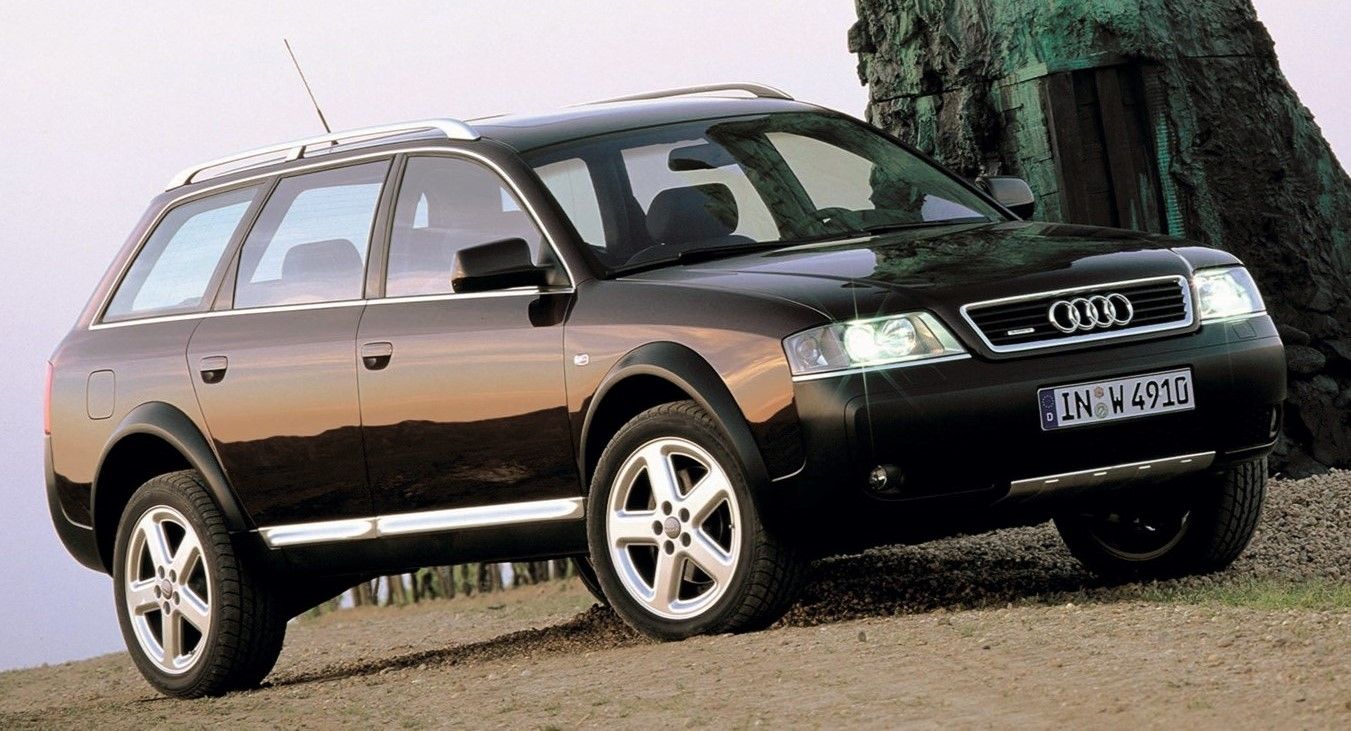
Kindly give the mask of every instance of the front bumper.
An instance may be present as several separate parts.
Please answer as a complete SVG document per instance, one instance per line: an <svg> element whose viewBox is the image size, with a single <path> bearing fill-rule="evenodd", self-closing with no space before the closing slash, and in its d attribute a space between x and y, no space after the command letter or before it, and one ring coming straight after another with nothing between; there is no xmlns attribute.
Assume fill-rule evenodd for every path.
<svg viewBox="0 0 1351 731"><path fill-rule="evenodd" d="M821 506L877 506L882 496L899 502L962 496L990 504L1009 497L1011 485L1046 476L1214 452L1203 466L1220 466L1266 454L1273 447L1286 387L1284 349L1270 318L1263 316L1205 325L1194 333L1135 343L993 361L978 357L796 382L795 396L807 453L806 467L784 487L802 500ZM1184 367L1192 370L1196 409L1053 431L1042 431L1037 396L1038 388L1162 371ZM893 467L896 478L885 495L869 492L867 475L878 465Z"/></svg>

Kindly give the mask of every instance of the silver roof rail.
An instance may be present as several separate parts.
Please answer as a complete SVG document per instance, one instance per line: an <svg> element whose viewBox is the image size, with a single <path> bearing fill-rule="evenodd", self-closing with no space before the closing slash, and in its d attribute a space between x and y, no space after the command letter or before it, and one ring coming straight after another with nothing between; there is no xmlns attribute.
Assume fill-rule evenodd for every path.
<svg viewBox="0 0 1351 731"><path fill-rule="evenodd" d="M345 140L368 142L376 139L421 131L440 131L447 139L472 141L480 138L479 133L466 123L455 119L444 118L421 120L349 130L282 143L246 151L191 166L181 171L170 180L168 190L191 183L202 172L210 169L265 156L278 159L267 159L238 169L299 159L305 156L309 148L319 145L337 146Z"/></svg>
<svg viewBox="0 0 1351 731"><path fill-rule="evenodd" d="M781 90L767 85L748 82L729 82L676 88L649 92L602 100L588 103L593 104L646 100L689 95L706 94L725 91L741 91L749 93L758 98L793 100L792 96Z"/></svg>

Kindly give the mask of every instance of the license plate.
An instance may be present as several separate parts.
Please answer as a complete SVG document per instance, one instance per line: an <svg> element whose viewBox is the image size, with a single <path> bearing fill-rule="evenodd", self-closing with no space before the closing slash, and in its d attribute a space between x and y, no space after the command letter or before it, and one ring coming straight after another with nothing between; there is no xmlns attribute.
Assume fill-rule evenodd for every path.
<svg viewBox="0 0 1351 731"><path fill-rule="evenodd" d="M1048 430L1084 426L1108 421L1195 409L1190 368L1171 371L1132 377L1039 389L1038 394L1042 430Z"/></svg>

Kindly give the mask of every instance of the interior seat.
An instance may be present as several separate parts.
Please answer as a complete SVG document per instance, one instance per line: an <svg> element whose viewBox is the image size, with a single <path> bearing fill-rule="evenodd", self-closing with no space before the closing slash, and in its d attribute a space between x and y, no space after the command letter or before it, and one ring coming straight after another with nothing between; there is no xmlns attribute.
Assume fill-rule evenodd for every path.
<svg viewBox="0 0 1351 731"><path fill-rule="evenodd" d="M754 243L750 237L733 234L739 223L739 212L734 195L727 185L718 182L700 185L667 189L657 194L649 207L646 220L648 232L655 243L658 251L667 247L675 247L680 250L705 246L721 246ZM650 254L654 249L648 249L639 254Z"/></svg>

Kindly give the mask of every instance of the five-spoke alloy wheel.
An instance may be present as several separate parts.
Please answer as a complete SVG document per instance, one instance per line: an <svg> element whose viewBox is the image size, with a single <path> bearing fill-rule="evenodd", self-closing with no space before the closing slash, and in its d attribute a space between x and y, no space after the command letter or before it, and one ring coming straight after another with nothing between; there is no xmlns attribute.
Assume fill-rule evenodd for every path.
<svg viewBox="0 0 1351 731"><path fill-rule="evenodd" d="M237 551L214 498L197 472L181 471L152 477L131 496L119 523L114 545L113 574L117 612L126 644L138 669L151 684L167 695L188 698L214 695L258 685L274 665L284 638L286 616L278 609L268 585Z"/></svg>
<svg viewBox="0 0 1351 731"><path fill-rule="evenodd" d="M656 639L677 639L701 633L751 630L773 623L792 602L804 567L796 551L775 539L760 521L743 469L723 431L698 404L688 401L660 405L635 416L615 434L599 459L588 498L588 533L592 563L608 602L628 624Z"/></svg>
<svg viewBox="0 0 1351 731"><path fill-rule="evenodd" d="M610 493L606 527L610 558L626 591L646 605L653 614L670 619L694 616L716 602L726 591L735 573L740 547L740 533L735 516L740 514L737 498L722 466L706 451L688 439L668 437L650 441L631 454L620 469L618 480Z"/></svg>
<svg viewBox="0 0 1351 731"><path fill-rule="evenodd" d="M189 671L200 658L211 633L211 575L203 556L201 540L189 521L179 511L167 506L156 506L143 514L134 526L124 559L125 606L141 651L165 673L176 675Z"/></svg>

